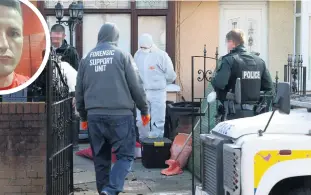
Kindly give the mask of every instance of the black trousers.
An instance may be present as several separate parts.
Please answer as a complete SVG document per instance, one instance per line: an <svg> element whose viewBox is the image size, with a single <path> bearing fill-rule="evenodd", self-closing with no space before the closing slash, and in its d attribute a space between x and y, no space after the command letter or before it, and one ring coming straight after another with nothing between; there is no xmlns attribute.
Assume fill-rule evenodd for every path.
<svg viewBox="0 0 311 195"><path fill-rule="evenodd" d="M243 110L240 108L236 108L236 112L235 114L231 114L227 115L227 120L231 120L236 119L250 117L255 116L254 111L247 110Z"/></svg>
<svg viewBox="0 0 311 195"><path fill-rule="evenodd" d="M252 105L246 104L248 105L242 104L244 105L239 105L235 104L234 106L235 110L235 113L231 113L227 114L226 120L230 120L242 118L250 117L261 114L268 112L270 111L269 107L262 107L262 109L257 112L259 113L257 113L254 111L258 108L256 107L261 105ZM218 115L220 115L224 116L224 107L220 108L218 108ZM222 105L220 105L220 107L225 104L222 103ZM223 120L223 119L224 118L220 119Z"/></svg>

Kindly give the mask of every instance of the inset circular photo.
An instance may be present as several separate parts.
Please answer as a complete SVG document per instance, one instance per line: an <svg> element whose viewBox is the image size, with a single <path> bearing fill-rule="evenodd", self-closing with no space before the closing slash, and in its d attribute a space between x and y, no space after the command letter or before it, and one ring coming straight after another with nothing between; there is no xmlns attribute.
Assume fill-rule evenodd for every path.
<svg viewBox="0 0 311 195"><path fill-rule="evenodd" d="M44 69L49 57L51 44L50 41L50 36L48 26L44 18L38 9L28 0L0 0L0 95L5 95L17 92L25 88L35 81ZM42 55L43 51L45 51L44 57Z"/></svg>

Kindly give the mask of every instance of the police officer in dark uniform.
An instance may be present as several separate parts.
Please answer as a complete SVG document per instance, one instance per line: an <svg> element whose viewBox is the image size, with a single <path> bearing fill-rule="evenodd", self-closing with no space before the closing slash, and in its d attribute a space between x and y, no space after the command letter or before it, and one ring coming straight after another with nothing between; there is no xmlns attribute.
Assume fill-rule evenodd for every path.
<svg viewBox="0 0 311 195"><path fill-rule="evenodd" d="M229 105L226 116L227 116L227 120L252 116L255 114L259 104L261 91L267 92L272 91L273 87L272 79L268 70L266 67L265 63L258 55L247 52L244 46L244 33L240 30L236 29L230 31L226 36L227 45L229 53L222 57L220 65L212 81L212 84L217 94L217 99L222 103L222 108L226 108L223 105ZM240 78L241 84L241 104L239 105L233 104L230 108L227 97L228 92L234 93L237 78Z"/></svg>

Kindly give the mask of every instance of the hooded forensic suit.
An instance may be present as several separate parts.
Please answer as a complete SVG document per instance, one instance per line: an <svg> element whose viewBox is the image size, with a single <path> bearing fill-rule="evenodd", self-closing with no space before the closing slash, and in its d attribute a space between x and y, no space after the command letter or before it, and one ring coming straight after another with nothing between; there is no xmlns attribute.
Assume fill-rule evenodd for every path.
<svg viewBox="0 0 311 195"><path fill-rule="evenodd" d="M166 52L159 49L153 42L151 35L147 34L144 34L140 37L139 44L140 49L136 53L134 57L135 62L138 66L139 72L144 84L144 88L146 93L151 115L151 125L143 126L139 109L137 112L137 126L139 130L140 138L141 139L148 137L163 137L164 133L165 118L166 108L166 86L176 80L176 73L175 73L171 59Z"/></svg>

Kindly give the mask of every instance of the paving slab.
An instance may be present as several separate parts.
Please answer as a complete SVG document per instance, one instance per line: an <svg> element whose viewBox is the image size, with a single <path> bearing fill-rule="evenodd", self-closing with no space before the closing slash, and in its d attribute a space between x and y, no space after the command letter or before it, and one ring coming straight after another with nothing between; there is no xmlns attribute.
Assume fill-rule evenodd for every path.
<svg viewBox="0 0 311 195"><path fill-rule="evenodd" d="M147 195L191 195L191 173L186 170L183 174L178 175L174 176L165 176L160 173L161 169L148 169L144 168L140 160L136 160L132 167L132 171L128 175L125 184L124 189L124 193L120 193L123 195L140 195L138 194ZM74 175L75 191L75 195L91 195L98 194L96 188L96 184L94 166L92 160L87 159L74 155ZM88 144L80 144L80 149L88 147Z"/></svg>
<svg viewBox="0 0 311 195"><path fill-rule="evenodd" d="M93 161L89 159L80 157L74 154L73 162L74 164L74 184L87 183L96 181L95 180L95 172L94 168ZM85 144L84 144L79 147L80 149L85 148Z"/></svg>
<svg viewBox="0 0 311 195"><path fill-rule="evenodd" d="M176 192L170 192L154 193L147 193L145 194L148 195L191 195L191 191L183 192L179 192L180 191ZM93 191L89 191L85 192L75 192L75 195L98 195L98 193ZM136 193L120 193L120 195L139 195ZM144 193L140 193L143 195L145 195Z"/></svg>

